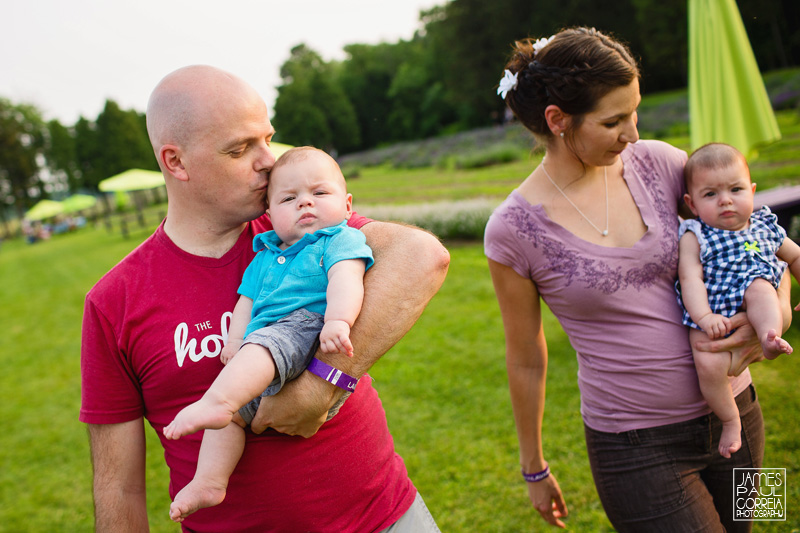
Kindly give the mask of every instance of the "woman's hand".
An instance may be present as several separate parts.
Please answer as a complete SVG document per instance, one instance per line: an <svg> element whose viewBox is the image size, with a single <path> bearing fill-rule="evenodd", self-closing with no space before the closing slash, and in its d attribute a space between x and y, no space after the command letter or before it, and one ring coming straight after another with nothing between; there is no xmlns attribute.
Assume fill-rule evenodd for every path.
<svg viewBox="0 0 800 533"><path fill-rule="evenodd" d="M529 498L535 508L547 522L560 528L565 528L565 524L559 519L568 517L568 511L559 486L555 478L552 474L543 480L536 482L527 482L528 488Z"/></svg>
<svg viewBox="0 0 800 533"><path fill-rule="evenodd" d="M728 376L739 376L752 362L759 362L765 359L761 344L754 329L747 319L746 313L740 312L731 317L731 329L735 330L728 338L709 341L698 341L693 348L703 351L718 353L723 352L731 352L731 364L728 372ZM791 285L791 275L787 270L784 274L777 290L783 321L783 328L781 334L786 332L791 325L792 309L790 301ZM768 357L769 360L776 357Z"/></svg>
<svg viewBox="0 0 800 533"><path fill-rule="evenodd" d="M727 338L705 341L698 341L695 345L696 350L717 353L729 352L731 356L731 364L728 372L728 376L739 376L751 363L761 361L765 358L761 346L754 329L747 319L746 313L740 312L731 317L731 327L736 330Z"/></svg>

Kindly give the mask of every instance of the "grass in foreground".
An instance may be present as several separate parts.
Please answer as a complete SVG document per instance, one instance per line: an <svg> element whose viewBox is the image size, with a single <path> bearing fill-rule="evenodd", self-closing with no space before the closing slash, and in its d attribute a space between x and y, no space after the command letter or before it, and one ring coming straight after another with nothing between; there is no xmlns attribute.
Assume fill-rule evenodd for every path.
<svg viewBox="0 0 800 533"><path fill-rule="evenodd" d="M526 491L518 473L518 451L505 378L502 325L480 244L451 245L452 263L446 283L412 331L371 371L383 402L398 452L404 457L410 473L444 532L550 531L527 503ZM0 439L2 452L0 479L0 532L92 531L91 472L85 427L76 420L80 402L79 343L83 296L93 283L147 234L142 231L129 241L103 230L89 229L32 246L17 242L6 243L0 251L0 277L5 283L0 298L0 318L6 328L0 342L3 371L0 381L0 412L7 426ZM569 529L573 531L610 531L590 478L579 414L575 356L556 321L548 313L545 317L551 356L544 435L548 458L566 496L570 508ZM795 421L800 401L795 391L800 369L799 359L791 356L753 367L765 415L768 439L765 466L788 468L789 521L781 524L756 523L755 531L787 531L800 528L800 486L797 482L800 429ZM168 518L167 476L160 447L152 430L148 430L148 498L151 528L155 532L178 531ZM800 336L794 328L788 338L800 348Z"/></svg>

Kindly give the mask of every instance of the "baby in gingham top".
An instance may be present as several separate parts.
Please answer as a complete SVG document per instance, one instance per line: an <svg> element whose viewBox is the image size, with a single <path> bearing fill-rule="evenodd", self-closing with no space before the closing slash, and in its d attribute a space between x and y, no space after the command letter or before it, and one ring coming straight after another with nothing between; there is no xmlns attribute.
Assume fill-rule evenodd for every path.
<svg viewBox="0 0 800 533"><path fill-rule="evenodd" d="M777 290L787 264L795 278L800 279L800 248L777 223L777 218L766 206L753 213L755 184L751 182L748 165L743 155L731 145L712 143L699 148L689 157L684 172L687 190L684 200L698 219L683 220L679 231L680 239L679 280L676 284L678 299L684 309L684 323L690 327L690 339L701 390L710 407L723 423L719 452L726 458L741 447L741 421L728 379L731 360L722 354L699 351L695 346L697 341L720 338L732 332L731 316L745 311L747 319L757 333L765 358L772 359L783 353L791 353L793 349L779 334L783 329L783 316Z"/></svg>

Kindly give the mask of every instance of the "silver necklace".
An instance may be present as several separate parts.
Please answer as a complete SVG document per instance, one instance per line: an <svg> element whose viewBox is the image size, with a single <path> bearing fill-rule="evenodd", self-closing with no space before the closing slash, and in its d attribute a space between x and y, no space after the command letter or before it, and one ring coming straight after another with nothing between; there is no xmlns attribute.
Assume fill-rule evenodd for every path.
<svg viewBox="0 0 800 533"><path fill-rule="evenodd" d="M607 236L609 233L608 229L609 225L609 202L607 184L607 166L604 166L604 178L606 202L606 226L605 230L602 230L593 223L563 191L553 180L547 171L543 159L541 167L546 176L551 183L561 194L575 209L591 226L603 236Z"/></svg>

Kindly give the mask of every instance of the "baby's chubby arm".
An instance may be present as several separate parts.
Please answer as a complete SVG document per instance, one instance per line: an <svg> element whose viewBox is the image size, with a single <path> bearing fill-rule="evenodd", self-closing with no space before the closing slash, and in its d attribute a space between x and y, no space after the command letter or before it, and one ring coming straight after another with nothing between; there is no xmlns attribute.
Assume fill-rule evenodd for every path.
<svg viewBox="0 0 800 533"><path fill-rule="evenodd" d="M227 340L220 356L221 363L226 364L233 358L240 348L243 342L246 329L251 317L253 302L251 298L241 295L234 309Z"/></svg>
<svg viewBox="0 0 800 533"><path fill-rule="evenodd" d="M685 307L694 322L698 324L711 339L720 338L731 331L731 321L726 317L713 313L708 302L708 296L704 281L703 267L700 258L700 246L695 234L687 230L682 236L679 243L679 259L678 274L681 286L681 296Z"/></svg>
<svg viewBox="0 0 800 533"><path fill-rule="evenodd" d="M323 328L320 334L320 349L325 353L340 353L353 357L353 347L349 337L351 328L359 314L362 306L364 295L363 280L366 266L363 259L351 259L337 262L328 270L327 305Z"/></svg>

